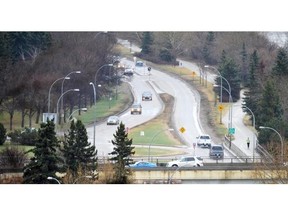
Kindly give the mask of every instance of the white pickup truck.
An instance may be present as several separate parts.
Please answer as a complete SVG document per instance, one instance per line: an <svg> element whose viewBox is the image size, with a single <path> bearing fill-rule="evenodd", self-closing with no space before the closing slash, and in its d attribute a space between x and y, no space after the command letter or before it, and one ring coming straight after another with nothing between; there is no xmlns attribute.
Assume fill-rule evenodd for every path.
<svg viewBox="0 0 288 216"><path fill-rule="evenodd" d="M210 148L211 146L211 137L207 134L203 134L199 135L197 138L196 136L197 140L197 146L203 147L207 147Z"/></svg>

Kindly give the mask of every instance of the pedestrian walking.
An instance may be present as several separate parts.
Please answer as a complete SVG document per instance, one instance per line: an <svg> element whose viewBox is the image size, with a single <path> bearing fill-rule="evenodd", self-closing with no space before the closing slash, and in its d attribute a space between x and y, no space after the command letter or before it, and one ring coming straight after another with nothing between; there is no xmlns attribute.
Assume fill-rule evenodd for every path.
<svg viewBox="0 0 288 216"><path fill-rule="evenodd" d="M248 150L250 145L250 140L248 136L247 140L247 144Z"/></svg>

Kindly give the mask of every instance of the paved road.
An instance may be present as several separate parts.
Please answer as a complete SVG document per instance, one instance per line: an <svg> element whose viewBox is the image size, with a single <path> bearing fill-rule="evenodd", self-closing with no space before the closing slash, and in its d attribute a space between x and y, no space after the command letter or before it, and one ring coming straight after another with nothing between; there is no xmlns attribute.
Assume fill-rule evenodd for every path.
<svg viewBox="0 0 288 216"><path fill-rule="evenodd" d="M244 90L242 90L240 96L241 96L239 100L238 101L233 103L232 112L232 127L235 128L235 133L234 135L235 139L232 143L236 144L239 149L245 154L250 157L254 157L252 156L258 157L260 156L255 151L256 142L257 138L255 136L255 130L252 128L245 125L244 126L243 120L245 116L245 114L242 109L243 98L244 94ZM200 74L200 70L199 69L195 63L186 61L182 59L178 59L182 64L182 66L194 71L199 75ZM207 78L208 82L215 83L215 79L217 75L217 72L216 74L209 71L207 71ZM222 120L223 124L227 125L227 129L230 121L229 118L229 112L228 112L223 116ZM250 146L248 150L246 141L249 136L250 142Z"/></svg>

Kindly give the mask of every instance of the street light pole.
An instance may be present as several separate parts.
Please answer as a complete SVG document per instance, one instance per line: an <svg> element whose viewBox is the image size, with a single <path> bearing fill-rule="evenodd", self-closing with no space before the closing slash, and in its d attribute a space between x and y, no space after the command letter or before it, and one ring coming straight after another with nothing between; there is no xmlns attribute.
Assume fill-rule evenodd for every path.
<svg viewBox="0 0 288 216"><path fill-rule="evenodd" d="M62 94L59 98L57 102L57 109L56 107L57 116L58 118L58 114L59 112L58 111L59 107L58 109L59 105L60 99L67 93L71 91L79 91L79 89L72 89L68 90Z"/></svg>
<svg viewBox="0 0 288 216"><path fill-rule="evenodd" d="M269 127L259 126L260 129L268 129L273 130L276 134L277 132L278 137L279 136L281 143L281 157L282 159L281 160L283 164L284 156L284 145L282 137L278 131L277 131L273 128Z"/></svg>
<svg viewBox="0 0 288 216"><path fill-rule="evenodd" d="M80 71L74 71L69 73L65 76L65 77L62 82L61 91L61 96L63 94L64 88L64 82L67 77L70 77L68 76L74 73L79 74L82 72ZM63 97L61 100L61 114L63 110ZM59 119L60 121L60 118Z"/></svg>
<svg viewBox="0 0 288 216"><path fill-rule="evenodd" d="M49 89L48 96L48 113L50 113L50 95L52 87L56 82L62 79L70 79L70 77L61 77L63 78L56 79L51 85Z"/></svg>
<svg viewBox="0 0 288 216"><path fill-rule="evenodd" d="M223 78L221 74L218 69L212 66L207 65L203 66L206 68L210 68L208 67L212 68L219 74L220 78L220 87L221 85L220 94L220 100L221 106L223 101L222 96L222 88L223 84L222 86L222 80ZM222 124L222 110L220 110L220 124Z"/></svg>
<svg viewBox="0 0 288 216"><path fill-rule="evenodd" d="M167 130L170 131L174 131L174 129L172 128L167 128L169 129L164 129L159 131L159 132L154 135L150 143L149 144L148 159L149 162L150 160L150 151L151 143L153 143L154 139L162 132Z"/></svg>
<svg viewBox="0 0 288 216"><path fill-rule="evenodd" d="M91 82L88 84L92 85L93 89L94 97L95 113L94 111L95 115L93 126L93 144L96 149L96 117L97 119L96 112L96 89L95 85ZM100 83L98 86L99 87L101 87Z"/></svg>
<svg viewBox="0 0 288 216"><path fill-rule="evenodd" d="M94 82L95 80L94 85L97 86L97 75L100 70L104 67L108 66L112 67L114 65L112 64L105 64L103 65L96 71L94 80Z"/></svg>
<svg viewBox="0 0 288 216"><path fill-rule="evenodd" d="M87 108L81 108L79 109L74 110L69 116L68 119L69 120L75 112L80 110L85 111L87 111Z"/></svg>
<svg viewBox="0 0 288 216"><path fill-rule="evenodd" d="M256 133L254 133L253 140L253 161L254 163L255 153L255 148L257 147L256 144L256 135L257 137ZM246 106L247 105L242 105L242 107L247 108L245 109L249 110L252 115L253 121L253 127L256 131L255 124L255 116L251 109Z"/></svg>

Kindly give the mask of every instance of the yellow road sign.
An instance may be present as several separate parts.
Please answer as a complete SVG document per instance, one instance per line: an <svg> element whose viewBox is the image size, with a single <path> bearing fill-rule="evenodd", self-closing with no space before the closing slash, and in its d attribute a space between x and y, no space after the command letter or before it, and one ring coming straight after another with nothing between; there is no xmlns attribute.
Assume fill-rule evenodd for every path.
<svg viewBox="0 0 288 216"><path fill-rule="evenodd" d="M182 127L178 130L182 133L183 133L187 130L183 127Z"/></svg>
<svg viewBox="0 0 288 216"><path fill-rule="evenodd" d="M223 105L219 105L218 108L219 111L221 111L225 108L224 107Z"/></svg>

